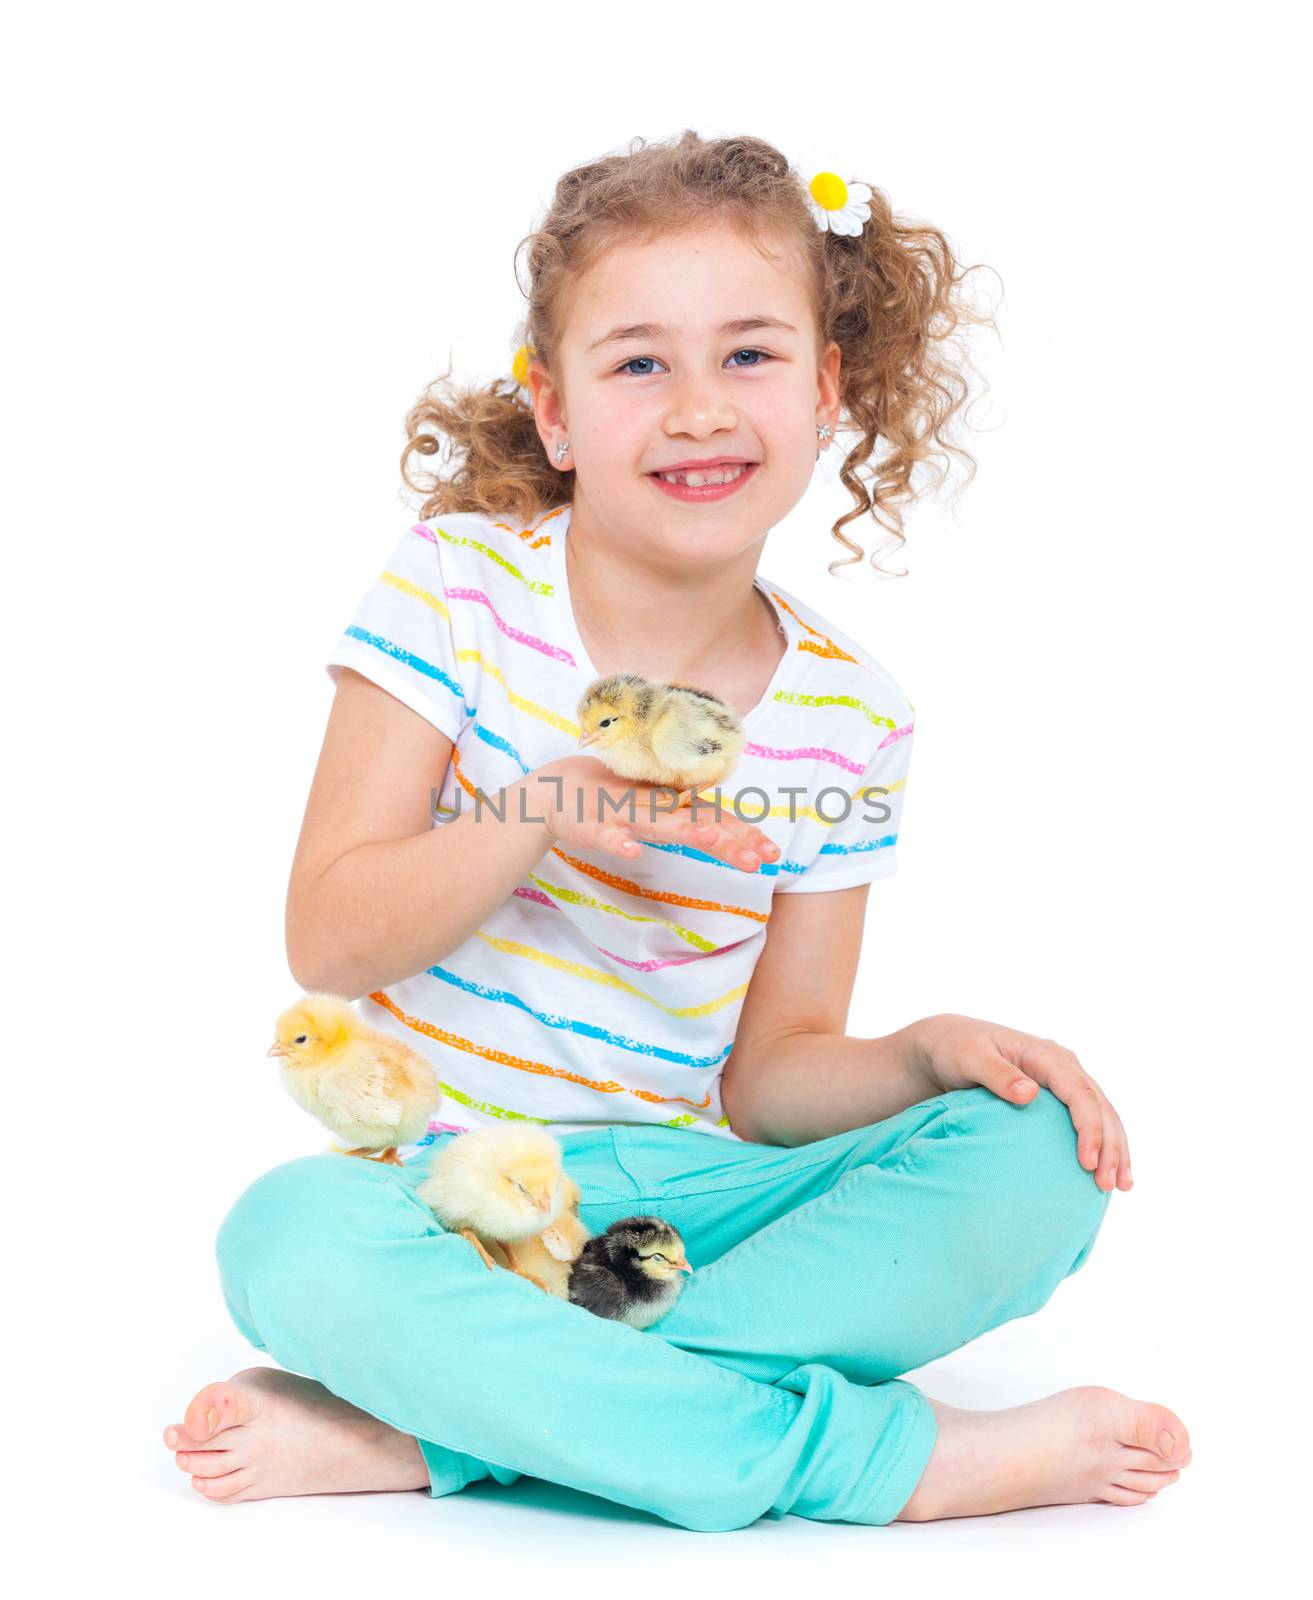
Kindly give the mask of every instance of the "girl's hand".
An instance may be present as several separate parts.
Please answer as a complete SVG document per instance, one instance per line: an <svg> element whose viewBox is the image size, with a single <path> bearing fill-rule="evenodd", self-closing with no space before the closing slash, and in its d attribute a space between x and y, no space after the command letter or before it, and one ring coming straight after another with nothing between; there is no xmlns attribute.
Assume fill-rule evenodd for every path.
<svg viewBox="0 0 1313 1600"><path fill-rule="evenodd" d="M532 799L543 816L553 842L606 851L631 862L642 853L639 840L683 843L747 872L755 872L763 861L778 861L780 850L758 827L737 817L729 805L722 805L718 822L711 801L699 801L695 814L687 805L671 811L672 794L657 786L617 776L596 757L583 754L551 761L534 774L543 780L533 785ZM604 804L599 801L601 791L610 797Z"/></svg>
<svg viewBox="0 0 1313 1600"><path fill-rule="evenodd" d="M1107 1098L1083 1069L1073 1052L1054 1041L967 1016L941 1014L910 1024L903 1032L913 1068L932 1085L931 1093L981 1085L1014 1104L1026 1104L1038 1091L1037 1084L1046 1087L1067 1106L1077 1135L1078 1160L1093 1173L1099 1188L1128 1190L1133 1186L1128 1145L1122 1122Z"/></svg>

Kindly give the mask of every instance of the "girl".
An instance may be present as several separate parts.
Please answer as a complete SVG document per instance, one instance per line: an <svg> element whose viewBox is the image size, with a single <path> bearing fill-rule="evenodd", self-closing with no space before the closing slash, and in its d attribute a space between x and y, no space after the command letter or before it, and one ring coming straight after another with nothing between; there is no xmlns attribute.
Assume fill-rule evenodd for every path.
<svg viewBox="0 0 1313 1600"><path fill-rule="evenodd" d="M363 1015L429 1053L445 1085L439 1121L399 1168L325 1154L281 1164L238 1198L217 1241L224 1297L243 1336L293 1372L258 1367L202 1388L164 1438L198 1491L216 1502L316 1492L426 1488L440 1496L481 1478L545 1477L707 1531L784 1513L878 1525L1076 1501L1139 1504L1176 1479L1192 1453L1174 1412L1093 1386L987 1414L940 1405L900 1377L1005 1321L1034 1312L1088 1257L1114 1188L1132 1183L1122 1122L1068 1048L957 1014L929 1016L876 1040L844 1036L870 882L892 870L911 741L911 706L882 667L811 608L756 572L765 535L797 502L841 421L857 435L839 474L857 502L832 532L865 511L901 520L891 506L963 397L935 346L965 317L944 236L897 222L879 191L793 170L769 143L684 134L676 143L634 147L565 174L530 251L529 314L513 387L433 392L412 412L404 466L446 434L459 464L431 493L327 663L337 690L290 878L288 960L299 982L358 998ZM433 1153L465 1128L510 1118L553 1127L592 1232L629 1213L656 1212L680 1229L696 1269L675 1308L645 1333L597 1317L484 1262L415 1197ZM747 738L730 808L652 811L650 786L624 784L576 746L578 698L592 679L621 669L709 689L741 714ZM858 475L884 440L872 488Z"/></svg>

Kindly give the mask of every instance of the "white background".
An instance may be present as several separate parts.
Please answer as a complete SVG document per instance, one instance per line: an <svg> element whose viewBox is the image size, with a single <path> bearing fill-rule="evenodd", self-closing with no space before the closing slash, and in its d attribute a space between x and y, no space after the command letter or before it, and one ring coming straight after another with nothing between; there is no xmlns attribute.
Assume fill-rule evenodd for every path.
<svg viewBox="0 0 1313 1600"><path fill-rule="evenodd" d="M675 4L635 11L578 3L563 7L73 5L30 9L6 30L0 114L6 127L4 413L9 720L11 1349L3 1451L47 1580L81 1588L122 1574L144 1595L368 1591L526 1579L555 1592L811 1580L814 1592L970 1583L973 1593L1150 1594L1202 1575L1253 1580L1295 1549L1294 1476L1304 1470L1304 1216L1308 863L1302 785L1308 740L1308 280L1295 44L1278 5L870 6L814 11ZM960 1010L1059 1038L1078 1052L1126 1121L1137 1183L1116 1196L1091 1261L1047 1305L915 1375L923 1389L954 1404L1000 1408L1086 1382L1165 1402L1190 1425L1196 1459L1178 1485L1138 1509L1091 1505L882 1529L790 1519L711 1539L548 1485L209 1506L159 1442L197 1386L259 1360L227 1322L213 1265L213 1233L240 1188L274 1163L323 1146L263 1057L275 1014L296 995L281 941L285 879L332 692L321 663L415 509L397 476L404 410L448 360L473 379L507 371L522 308L511 259L568 165L684 128L757 134L881 187L897 212L939 225L996 300L1001 337L976 334L975 481L911 511L903 580L825 571L847 495L829 470L770 540L761 569L863 640L916 702L918 730L897 878L875 884L852 1033L872 1036L934 1011Z"/></svg>

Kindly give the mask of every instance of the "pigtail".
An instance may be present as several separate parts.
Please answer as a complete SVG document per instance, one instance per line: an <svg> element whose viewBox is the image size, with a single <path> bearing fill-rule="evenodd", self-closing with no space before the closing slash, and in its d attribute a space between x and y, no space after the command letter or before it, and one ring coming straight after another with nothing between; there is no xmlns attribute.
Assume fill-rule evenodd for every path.
<svg viewBox="0 0 1313 1600"><path fill-rule="evenodd" d="M420 517L425 520L435 515L467 511L517 518L525 526L543 511L572 500L575 472L555 470L548 462L532 410L515 378L499 378L484 386L466 388L451 382L451 364L446 372L427 386L405 419L407 441L401 457L401 476L408 488L424 497ZM409 469L414 456L435 456L452 468L446 475L426 474L424 481L411 476Z"/></svg>
<svg viewBox="0 0 1313 1600"><path fill-rule="evenodd" d="M936 456L944 462L934 486L942 487L953 455L967 462L966 488L976 473L975 459L946 436L949 423L967 399L968 385L958 367L970 365L956 330L965 323L995 325L993 317L979 311L956 291L974 267L959 269L948 240L937 228L896 218L884 193L871 185L870 217L858 235L822 233L823 281L821 300L825 340L834 339L841 346L839 434L856 433L856 441L844 454L838 476L856 504L833 524L832 535L853 554L829 565L831 571L861 558L862 549L841 530L852 520L867 513L899 544L905 543L902 506L917 495L911 481L918 466ZM871 461L879 441L885 446L879 460ZM941 353L952 345L956 361Z"/></svg>

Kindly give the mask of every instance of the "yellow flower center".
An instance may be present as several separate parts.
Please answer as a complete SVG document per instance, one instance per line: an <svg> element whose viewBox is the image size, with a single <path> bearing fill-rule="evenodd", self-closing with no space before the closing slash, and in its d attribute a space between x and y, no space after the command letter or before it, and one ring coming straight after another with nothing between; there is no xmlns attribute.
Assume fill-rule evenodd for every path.
<svg viewBox="0 0 1313 1600"><path fill-rule="evenodd" d="M521 385L527 385L529 357L536 353L535 347L528 345L522 345L517 349L512 362L512 374L516 382Z"/></svg>
<svg viewBox="0 0 1313 1600"><path fill-rule="evenodd" d="M839 176L830 172L820 172L813 177L809 186L811 197L819 207L825 210L838 210L845 205L848 195L847 185Z"/></svg>

